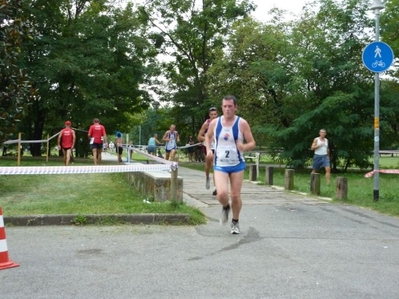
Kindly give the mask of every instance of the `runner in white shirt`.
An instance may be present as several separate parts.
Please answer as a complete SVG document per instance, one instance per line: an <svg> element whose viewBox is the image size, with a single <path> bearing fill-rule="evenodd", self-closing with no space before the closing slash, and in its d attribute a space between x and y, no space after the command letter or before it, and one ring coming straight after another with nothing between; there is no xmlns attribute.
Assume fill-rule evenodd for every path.
<svg viewBox="0 0 399 299"><path fill-rule="evenodd" d="M255 141L252 134L250 126L246 120L236 116L237 106L237 101L235 97L230 95L224 97L222 101L222 106L223 116L217 118L211 121L207 134L205 136L205 141L207 149L207 155L213 155L211 145L214 139L215 143L214 174L218 201L223 205L221 223L225 223L228 221L230 206L229 197L230 192L232 213L231 234L240 234L239 221L239 217L242 205L241 194L242 183L244 178L244 171L246 167L245 161L243 157L243 152L252 150L255 146ZM230 191L229 188L229 181L230 183Z"/></svg>
<svg viewBox="0 0 399 299"><path fill-rule="evenodd" d="M311 173L317 173L317 170L324 167L325 169L325 175L327 184L331 183L330 182L330 174L331 170L330 165L330 152L328 144L328 139L326 138L325 137L327 133L325 129L320 129L319 133L319 137L316 137L313 141L313 142L311 146L311 150L314 150L313 164L312 169L313 169Z"/></svg>
<svg viewBox="0 0 399 299"><path fill-rule="evenodd" d="M180 138L178 133L175 129L175 125L173 123L170 127L170 130L166 131L162 139L162 140L166 142L165 145L166 156L165 159L167 160L171 159L171 161L175 161L174 160L175 153L177 149L177 142L180 142Z"/></svg>

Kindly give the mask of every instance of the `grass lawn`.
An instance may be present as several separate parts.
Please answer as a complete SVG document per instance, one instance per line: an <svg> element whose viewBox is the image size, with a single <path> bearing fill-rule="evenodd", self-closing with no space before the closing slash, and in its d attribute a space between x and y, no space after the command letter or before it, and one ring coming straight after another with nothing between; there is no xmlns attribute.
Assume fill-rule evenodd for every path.
<svg viewBox="0 0 399 299"><path fill-rule="evenodd" d="M158 213L189 213L192 224L205 223L205 217L200 211L183 203L162 202L153 202L151 198L144 198L129 184L124 173L106 173L104 174L79 174L57 175L5 175L0 177L0 205L8 216L53 214L125 214ZM63 158L51 157L47 163L45 157L37 158L23 156L21 166L45 166L63 165ZM16 157L0 157L0 166L16 166ZM92 159L75 159L74 165L92 165ZM148 199L151 203L144 203L143 199Z"/></svg>

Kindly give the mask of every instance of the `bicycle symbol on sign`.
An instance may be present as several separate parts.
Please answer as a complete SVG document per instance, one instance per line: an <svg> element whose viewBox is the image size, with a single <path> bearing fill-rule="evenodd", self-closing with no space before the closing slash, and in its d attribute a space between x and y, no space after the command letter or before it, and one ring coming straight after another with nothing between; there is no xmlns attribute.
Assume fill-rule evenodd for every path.
<svg viewBox="0 0 399 299"><path fill-rule="evenodd" d="M383 68L385 67L385 63L381 60L376 60L376 61L372 63L372 67L375 68L378 66L379 67Z"/></svg>

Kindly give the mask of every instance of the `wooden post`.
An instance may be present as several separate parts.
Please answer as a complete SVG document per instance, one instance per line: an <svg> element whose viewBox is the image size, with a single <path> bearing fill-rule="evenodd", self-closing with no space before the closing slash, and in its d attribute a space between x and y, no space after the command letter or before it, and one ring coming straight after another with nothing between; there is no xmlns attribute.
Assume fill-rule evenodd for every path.
<svg viewBox="0 0 399 299"><path fill-rule="evenodd" d="M310 188L311 194L316 195L320 195L320 174L318 173L311 173Z"/></svg>
<svg viewBox="0 0 399 299"><path fill-rule="evenodd" d="M348 183L347 178L341 177L337 177L336 184L336 198L340 200L344 200L347 199L348 187Z"/></svg>
<svg viewBox="0 0 399 299"><path fill-rule="evenodd" d="M294 174L295 170L293 169L286 169L285 172L285 189L288 190L293 190L294 188Z"/></svg>
<svg viewBox="0 0 399 299"><path fill-rule="evenodd" d="M21 132L19 132L18 137L19 143L18 141L17 148L18 146L17 151L17 166L20 166L21 156Z"/></svg>
<svg viewBox="0 0 399 299"><path fill-rule="evenodd" d="M266 176L265 183L267 185L273 185L273 177L274 167L272 167L266 166L266 174L265 178Z"/></svg>
<svg viewBox="0 0 399 299"><path fill-rule="evenodd" d="M46 158L46 162L48 162L50 153L49 140L49 134L47 134L47 143Z"/></svg>
<svg viewBox="0 0 399 299"><path fill-rule="evenodd" d="M250 164L249 167L249 180L252 181L257 181L257 175L258 177L257 170L257 165L255 164Z"/></svg>
<svg viewBox="0 0 399 299"><path fill-rule="evenodd" d="M178 168L176 167L177 168L172 167L171 170L171 176L170 195L170 200L173 201L179 201L179 199L177 195L178 185Z"/></svg>

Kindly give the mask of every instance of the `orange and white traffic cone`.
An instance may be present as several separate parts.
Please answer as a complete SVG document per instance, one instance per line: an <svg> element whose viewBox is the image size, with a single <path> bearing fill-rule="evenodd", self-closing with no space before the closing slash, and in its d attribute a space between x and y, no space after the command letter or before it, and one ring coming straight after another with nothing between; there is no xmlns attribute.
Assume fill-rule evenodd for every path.
<svg viewBox="0 0 399 299"><path fill-rule="evenodd" d="M0 206L0 270L6 269L19 266L20 265L16 263L10 260L9 261L8 253L4 223L2 209Z"/></svg>

